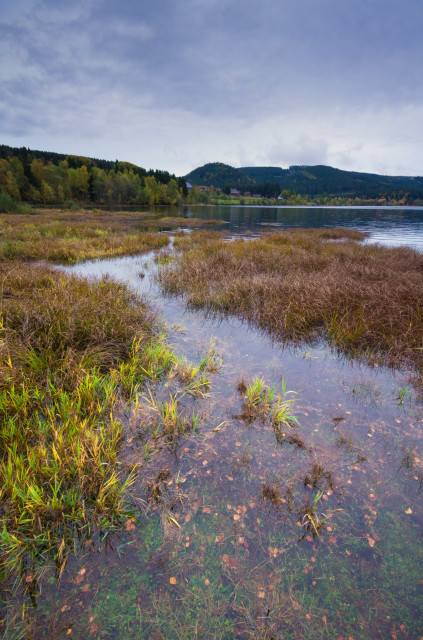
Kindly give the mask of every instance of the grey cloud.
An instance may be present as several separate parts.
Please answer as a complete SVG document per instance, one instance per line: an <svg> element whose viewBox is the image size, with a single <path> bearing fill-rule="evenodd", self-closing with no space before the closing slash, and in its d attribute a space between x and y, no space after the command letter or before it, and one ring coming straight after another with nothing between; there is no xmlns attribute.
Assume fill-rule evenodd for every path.
<svg viewBox="0 0 423 640"><path fill-rule="evenodd" d="M14 0L0 16L0 78L5 117L0 124L2 136L30 136L48 126L49 131L65 137L66 129L79 130L81 136L97 140L101 126L109 127L104 136L128 137L128 154L132 140L128 118L134 118L132 126L144 140L157 140L157 147L165 149L165 139L183 141L191 149L170 154L176 163L188 162L182 159L221 153L236 159L237 150L254 155L247 164L289 158L288 163L334 161L354 163L365 147L357 147L368 132L365 115L391 106L390 124L378 135L402 135L394 109L417 113L423 97L423 40L420 35L423 12L420 0L356 0L352 3L332 0L260 0L183 0L177 4L174 0L122 0L80 0L59 6L56 0ZM401 144L415 146L422 131L417 121L414 141L402 139ZM271 129L276 121L283 124L285 139ZM178 122L179 132L173 136L169 124ZM352 126L351 119L362 120L361 130ZM202 149L198 136L209 146ZM165 150L162 166L167 169L166 156ZM350 147L340 148L346 139ZM148 123L149 135L142 125Z"/></svg>

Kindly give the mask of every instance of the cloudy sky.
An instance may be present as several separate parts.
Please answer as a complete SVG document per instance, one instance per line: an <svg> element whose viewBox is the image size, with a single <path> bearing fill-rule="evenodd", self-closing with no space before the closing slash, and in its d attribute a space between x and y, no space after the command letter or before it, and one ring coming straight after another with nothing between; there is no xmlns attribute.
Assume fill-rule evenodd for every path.
<svg viewBox="0 0 423 640"><path fill-rule="evenodd" d="M423 1L419 0L74 0L0 0L0 143L66 153L130 161L147 168L162 168L181 175L207 162L220 161L236 166L308 164L329 164L340 168L392 174L423 175Z"/></svg>

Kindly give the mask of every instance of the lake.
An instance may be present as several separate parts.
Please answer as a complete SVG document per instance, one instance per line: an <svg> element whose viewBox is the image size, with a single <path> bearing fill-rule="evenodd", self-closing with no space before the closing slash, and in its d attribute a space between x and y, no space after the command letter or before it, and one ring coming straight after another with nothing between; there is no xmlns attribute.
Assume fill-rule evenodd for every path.
<svg viewBox="0 0 423 640"><path fill-rule="evenodd" d="M139 464L138 477L130 492L139 508L135 523L103 541L100 535L77 545L59 584L48 570L41 593L35 593L31 638L190 639L299 639L368 640L393 638L416 640L422 635L423 418L421 389L411 371L389 369L344 358L323 342L289 347L235 318L207 317L203 312L188 310L179 298L163 296L155 277L160 264L153 253L136 257L96 261L69 267L66 271L92 277L111 276L124 281L147 299L167 323L169 338L180 356L198 362L212 345L222 363L211 375L210 395L199 399L186 394L180 401L186 416L196 415L195 427L170 444L163 440L155 450L147 450L143 432L152 405L145 394L122 415L127 431L121 454L124 465ZM171 214L190 216L227 222L222 227L234 235L257 234L277 228L349 226L372 233L369 241L423 248L423 209L399 209L212 207L197 206L174 210ZM285 383L297 422L279 438L265 420L245 420L245 391L241 382L250 383L257 378L281 393ZM178 392L174 380L160 389L157 403ZM160 499L151 500L152 486L159 490Z"/></svg>
<svg viewBox="0 0 423 640"><path fill-rule="evenodd" d="M407 207L403 208L391 207L384 208L346 207L278 207L212 206L192 205L172 208L169 214L169 208L159 207L155 208L164 215L169 215L192 217L208 220L220 220L226 223L229 229L235 233L244 233L248 230L258 234L269 224L276 229L281 228L300 227L304 228L337 227L351 227L371 233L371 240L392 246L407 245L421 249L423 245L423 207Z"/></svg>

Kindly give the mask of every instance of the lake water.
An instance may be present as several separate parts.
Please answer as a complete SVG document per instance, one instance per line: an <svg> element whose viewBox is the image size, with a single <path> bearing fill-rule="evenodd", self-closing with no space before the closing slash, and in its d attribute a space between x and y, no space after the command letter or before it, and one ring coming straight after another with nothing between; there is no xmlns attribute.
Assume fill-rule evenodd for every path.
<svg viewBox="0 0 423 640"><path fill-rule="evenodd" d="M59 585L48 571L40 594L34 596L37 608L32 611L31 638L189 639L328 640L419 639L422 635L423 418L421 388L415 387L409 373L345 360L323 343L290 348L234 318L206 318L201 311L188 311L181 300L163 296L154 278L158 267L152 255L84 263L65 270L92 277L109 275L124 281L146 298L168 323L169 338L179 354L197 362L212 341L224 367L212 377L211 396L205 399L181 398L181 408L188 416L195 412L199 421L197 430L181 435L176 443L163 440L153 453L146 455L145 425L150 409L145 397L126 412L127 436L121 459L126 464L139 463L139 475L131 493L140 506L136 524L102 543L98 538L89 541L71 559ZM192 207L173 214L223 220L231 234L259 233L270 228L349 226L371 232L371 240L393 245L410 244L422 249L423 210L294 209L231 207ZM299 424L280 439L266 421L243 418L244 394L238 387L241 379L250 382L257 377L281 390L282 378L296 400L292 408ZM166 469L160 501L149 500L149 488ZM178 393L175 379L159 390L159 400Z"/></svg>
<svg viewBox="0 0 423 640"><path fill-rule="evenodd" d="M244 233L248 230L258 234L270 223L273 228L280 228L301 227L305 228L336 227L350 227L371 233L371 240L392 246L406 245L421 249L423 248L423 207L407 208L388 207L384 208L342 207L279 207L211 206L194 205L174 208L170 215L193 217L209 220L213 219L225 222L230 230L235 233ZM163 215L169 215L169 209L157 208Z"/></svg>

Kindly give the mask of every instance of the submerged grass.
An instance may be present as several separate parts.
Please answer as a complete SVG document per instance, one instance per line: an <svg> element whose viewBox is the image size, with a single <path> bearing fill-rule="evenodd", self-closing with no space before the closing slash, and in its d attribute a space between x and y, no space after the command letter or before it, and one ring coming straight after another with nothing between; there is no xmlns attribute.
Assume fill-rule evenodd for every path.
<svg viewBox="0 0 423 640"><path fill-rule="evenodd" d="M167 292L183 295L190 306L206 308L210 311L235 314L280 338L295 342L327 337L332 344L345 353L395 365L408 361L421 368L423 364L423 256L410 248L392 248L358 243L367 235L351 229L296 229L266 234L257 239L228 241L220 234L199 231L179 240L176 246L181 249L177 260L161 268L159 274L160 283Z"/></svg>

